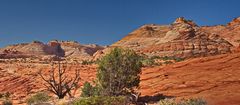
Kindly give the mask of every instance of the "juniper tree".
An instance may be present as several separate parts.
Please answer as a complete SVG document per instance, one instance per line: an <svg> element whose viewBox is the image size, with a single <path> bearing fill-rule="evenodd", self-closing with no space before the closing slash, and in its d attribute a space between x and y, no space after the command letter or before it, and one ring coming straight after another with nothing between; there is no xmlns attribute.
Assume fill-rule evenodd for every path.
<svg viewBox="0 0 240 105"><path fill-rule="evenodd" d="M110 53L106 55L101 59L99 60L98 65L97 79L103 90L103 92L101 92L105 95L112 96L126 95L133 92L135 88L139 86L141 69L142 64L141 63L141 57L136 53L132 50L125 49L119 48L114 48Z"/></svg>

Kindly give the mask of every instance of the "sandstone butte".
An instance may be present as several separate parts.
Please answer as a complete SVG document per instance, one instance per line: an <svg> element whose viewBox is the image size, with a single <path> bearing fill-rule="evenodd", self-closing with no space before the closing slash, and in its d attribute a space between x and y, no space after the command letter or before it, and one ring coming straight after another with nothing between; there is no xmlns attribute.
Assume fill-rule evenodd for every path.
<svg viewBox="0 0 240 105"><path fill-rule="evenodd" d="M91 44L93 45L85 45L72 41L51 41L46 44L38 41L34 41L30 43L11 45L0 49L0 93L7 92L11 93L11 99L13 99L14 104L20 104L25 105L26 98L35 93L44 90L43 82L37 74L38 70L44 70L45 75L48 75L50 68L50 61L56 56L60 56L70 62L67 73L69 77L73 76L75 69L80 69L81 80L79 85L82 86L85 81L91 81L95 79L97 65L82 65L77 61L86 60L93 60L99 58L109 51L112 47L122 47L132 49L141 54L152 56L176 56L188 58L184 61L162 66L146 67L142 68L141 80L139 89L136 91L141 92L141 96L155 96L159 94L166 96L180 98L200 97L206 99L209 105L238 105L240 102L240 76L237 76L240 72L240 18L235 19L226 25L206 26L198 26L195 22L181 18L176 19L171 25L157 25L155 24L145 25L135 30L119 41L107 47ZM72 91L77 98L80 94L81 87L78 90Z"/></svg>

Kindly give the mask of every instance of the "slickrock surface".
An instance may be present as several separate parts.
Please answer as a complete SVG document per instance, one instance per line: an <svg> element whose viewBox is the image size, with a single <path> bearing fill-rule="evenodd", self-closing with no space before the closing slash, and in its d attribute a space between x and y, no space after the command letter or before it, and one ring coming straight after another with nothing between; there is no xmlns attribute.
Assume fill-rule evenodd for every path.
<svg viewBox="0 0 240 105"><path fill-rule="evenodd" d="M13 99L14 105L22 104L25 105L26 98L30 96L35 93L39 92L46 89L43 84L45 83L40 77L37 73L41 70L47 79L49 75L50 66L51 64L28 63L19 63L15 62L9 63L2 63L4 62L0 63L0 74L1 78L0 79L0 93L4 93L9 92L11 93L11 99ZM69 78L75 76L75 70L78 69L80 70L80 75L81 79L79 85L80 86L82 86L85 81L87 81L91 82L95 79L96 71L96 65L80 65L72 64L71 67L69 63L67 70L67 75ZM71 92L77 97L79 97L80 92L80 88Z"/></svg>
<svg viewBox="0 0 240 105"><path fill-rule="evenodd" d="M181 62L175 64L169 65L162 67L144 68L141 77L140 87L140 91L143 96L148 95L152 96L152 95L160 93L166 96L171 96L179 98L201 97L207 100L209 105L239 105L240 101L240 89L239 91L240 85L240 76L238 75L240 72L240 53L233 54L225 54L216 56L191 59Z"/></svg>

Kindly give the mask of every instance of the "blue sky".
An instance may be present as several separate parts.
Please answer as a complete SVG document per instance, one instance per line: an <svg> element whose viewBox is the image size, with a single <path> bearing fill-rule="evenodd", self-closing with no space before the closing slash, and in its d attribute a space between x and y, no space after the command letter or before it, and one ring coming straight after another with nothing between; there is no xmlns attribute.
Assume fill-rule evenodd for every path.
<svg viewBox="0 0 240 105"><path fill-rule="evenodd" d="M30 42L33 40L37 40L45 42L55 39L62 40L74 40L84 44L93 43L103 45L108 45L121 39L130 32L144 24L149 24L153 23L158 24L170 24L178 17L182 16L195 21L199 25L210 25L225 24L229 22L234 18L240 16L240 0L0 0L0 47L10 44L26 42Z"/></svg>

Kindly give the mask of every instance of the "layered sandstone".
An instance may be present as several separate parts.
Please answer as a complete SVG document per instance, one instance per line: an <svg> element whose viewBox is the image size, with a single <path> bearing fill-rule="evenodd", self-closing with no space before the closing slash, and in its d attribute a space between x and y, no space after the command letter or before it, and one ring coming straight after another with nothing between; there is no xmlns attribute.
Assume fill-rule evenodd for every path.
<svg viewBox="0 0 240 105"><path fill-rule="evenodd" d="M42 42L38 41L34 41L30 43L26 43L13 45L8 46L0 49L0 57L5 59L12 58L36 58L45 59L45 60L54 58L54 56L64 57L64 58L72 60L73 59L81 60L86 59L92 59L93 54L99 50L101 50L105 48L103 46L95 45L96 44L88 45L83 45L75 41L61 41L53 40L55 41L51 41L46 44L45 44Z"/></svg>
<svg viewBox="0 0 240 105"><path fill-rule="evenodd" d="M232 44L216 33L213 33L207 32L202 29L192 21L184 19L185 18L181 17L175 20L171 25L147 25L143 26L131 33L127 36L121 40L112 45L113 46L117 46L130 48L134 49L139 52L143 53L150 56L172 56L189 57L193 57L204 56L222 54L231 52L231 50Z"/></svg>
<svg viewBox="0 0 240 105"><path fill-rule="evenodd" d="M202 29L203 30L207 32L217 34L219 35L229 42L234 46L236 47L239 46L240 42L240 17L234 19L226 25L221 25L211 26L207 26L201 27Z"/></svg>

